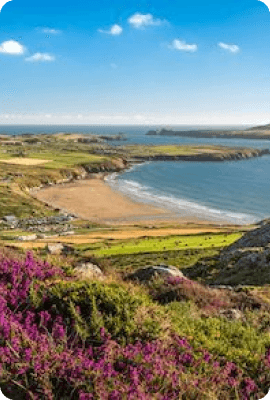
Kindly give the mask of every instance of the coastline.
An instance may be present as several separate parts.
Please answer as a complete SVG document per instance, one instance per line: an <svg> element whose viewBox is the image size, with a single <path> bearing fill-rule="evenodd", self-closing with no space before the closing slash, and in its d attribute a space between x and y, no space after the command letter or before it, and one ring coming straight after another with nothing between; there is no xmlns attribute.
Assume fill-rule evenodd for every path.
<svg viewBox="0 0 270 400"><path fill-rule="evenodd" d="M134 200L111 187L106 181L107 174L101 174L90 178L40 189L32 193L38 200L47 204L54 208L58 208L76 215L80 218L101 224L120 225L149 224L157 224L172 223L187 224L217 227L232 226L237 226L227 221L213 221L193 216L181 215L170 210Z"/></svg>

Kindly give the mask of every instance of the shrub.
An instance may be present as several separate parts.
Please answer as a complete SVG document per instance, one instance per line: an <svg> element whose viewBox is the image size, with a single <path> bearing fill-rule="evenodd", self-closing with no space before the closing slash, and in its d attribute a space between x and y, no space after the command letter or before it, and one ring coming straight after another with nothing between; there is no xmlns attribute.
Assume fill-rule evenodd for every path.
<svg viewBox="0 0 270 400"><path fill-rule="evenodd" d="M156 284L150 285L150 292L153 299L163 304L169 303L175 301L187 301L191 300L200 308L210 312L216 311L225 308L229 307L231 303L230 298L225 292L215 290L193 281L186 278L178 277L172 277L167 279L163 280Z"/></svg>
<svg viewBox="0 0 270 400"><path fill-rule="evenodd" d="M66 398L70 400L169 400L187 399L209 400L216 398L223 400L256 400L263 397L267 392L269 382L270 352L258 364L256 382L252 377L252 372L247 368L243 369L223 357L192 345L181 335L173 334L168 338L144 341L138 340L124 345L113 339L107 332L111 330L115 335L128 334L129 330L125 330L124 322L129 325L131 316L140 317L137 310L140 310L142 320L154 319L153 315L158 309L153 306L148 297L138 293L130 293L126 286L115 284L59 282L59 278L66 279L61 270L42 262L35 261L29 253L25 260L20 261L3 257L0 260L0 385L9 397L22 400L62 400ZM100 342L82 341L80 335L68 334L74 323L77 303L81 306L90 306L98 321L93 329ZM91 330L87 324L88 313L86 308L77 314L84 331L91 336ZM111 318L114 314L119 326L113 327ZM108 326L98 332L101 321ZM51 304L51 308L41 309L44 304ZM101 305L105 307L108 315L100 309ZM67 316L62 312L67 312L71 320L66 320ZM142 309L148 310L143 317ZM54 305L52 299L57 300Z"/></svg>
<svg viewBox="0 0 270 400"><path fill-rule="evenodd" d="M257 374L257 370L261 355L265 353L270 344L270 339L269 334L260 332L244 322L238 321L231 321L224 318L212 317L213 318L200 317L197 307L192 302L186 303L174 302L166 306L167 310L171 313L172 323L175 330L178 334L190 338L192 344L196 347L201 347L206 348L211 352L235 362L239 365L252 371L254 378Z"/></svg>
<svg viewBox="0 0 270 400"><path fill-rule="evenodd" d="M151 306L151 302L147 295L141 294L130 294L127 288L121 284L96 282L61 282L51 287L41 286L38 292L32 291L30 298L31 304L35 307L37 312L44 311L48 311L53 319L59 315L63 316L65 325L69 336L79 335L81 339L93 342L100 342L100 329L104 328L106 333L111 335L112 338L121 341L131 340L139 336L142 338L137 328L135 321L135 317L142 306ZM148 333L150 337L159 331L159 324L157 318L150 318L149 312L145 322L149 329ZM51 325L47 329L52 330Z"/></svg>

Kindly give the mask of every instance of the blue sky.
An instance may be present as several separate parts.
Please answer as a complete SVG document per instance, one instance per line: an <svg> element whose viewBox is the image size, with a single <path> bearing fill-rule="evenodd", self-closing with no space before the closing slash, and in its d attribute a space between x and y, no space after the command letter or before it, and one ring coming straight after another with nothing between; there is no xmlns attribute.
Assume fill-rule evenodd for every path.
<svg viewBox="0 0 270 400"><path fill-rule="evenodd" d="M41 2L30 0L13 0L4 6L0 15L0 124L11 124L45 123L52 124L252 124L270 122L270 13L264 4L256 0L196 0L192 1L144 0L129 1L123 0L76 1L48 0Z"/></svg>

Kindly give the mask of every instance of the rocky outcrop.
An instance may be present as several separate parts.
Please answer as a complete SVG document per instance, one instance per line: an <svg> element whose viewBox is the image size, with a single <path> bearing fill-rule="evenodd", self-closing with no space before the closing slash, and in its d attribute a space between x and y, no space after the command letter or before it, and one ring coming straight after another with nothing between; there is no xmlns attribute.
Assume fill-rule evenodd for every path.
<svg viewBox="0 0 270 400"><path fill-rule="evenodd" d="M87 279L102 278L104 277L103 273L99 267L89 262L83 262L79 264L74 268L74 272L77 277L81 279Z"/></svg>
<svg viewBox="0 0 270 400"><path fill-rule="evenodd" d="M246 233L237 241L222 251L219 257L219 272L215 277L213 282L214 284L237 285L261 285L270 284L270 222L266 220L260 227Z"/></svg>
<svg viewBox="0 0 270 400"><path fill-rule="evenodd" d="M230 320L242 320L243 316L243 314L240 310L236 309L229 309L227 310L221 310L219 313L220 317L223 317Z"/></svg>
<svg viewBox="0 0 270 400"><path fill-rule="evenodd" d="M128 275L126 278L130 280L136 280L140 282L147 282L159 276L164 277L179 277L184 278L184 276L182 272L177 268L173 266L169 266L165 265L161 264L163 265L152 266L146 267L138 270L133 273Z"/></svg>
<svg viewBox="0 0 270 400"><path fill-rule="evenodd" d="M74 251L73 247L67 245L62 243L54 243L52 244L48 244L47 248L47 252L52 255L60 255L64 254L65 255L74 253Z"/></svg>
<svg viewBox="0 0 270 400"><path fill-rule="evenodd" d="M35 241L37 239L37 235L33 234L35 235L20 236L19 235L17 239L20 241Z"/></svg>

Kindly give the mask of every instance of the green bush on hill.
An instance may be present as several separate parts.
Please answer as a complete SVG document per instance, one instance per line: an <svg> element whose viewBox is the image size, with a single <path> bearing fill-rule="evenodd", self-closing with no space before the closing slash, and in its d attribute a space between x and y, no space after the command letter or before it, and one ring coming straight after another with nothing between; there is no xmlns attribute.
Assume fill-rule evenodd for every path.
<svg viewBox="0 0 270 400"><path fill-rule="evenodd" d="M138 339L143 340L156 338L162 330L161 319L162 310L155 306L147 294L140 292L134 293L130 293L125 286L117 283L103 283L98 281L94 282L73 281L67 282L62 281L52 286L47 287L43 284L37 292L32 288L30 298L31 303L35 306L37 310L47 310L53 308L55 312L55 316L62 315L68 328L68 335L78 335L83 340L97 343L100 339L100 329L105 327L105 332L109 334L120 342L129 342Z"/></svg>

